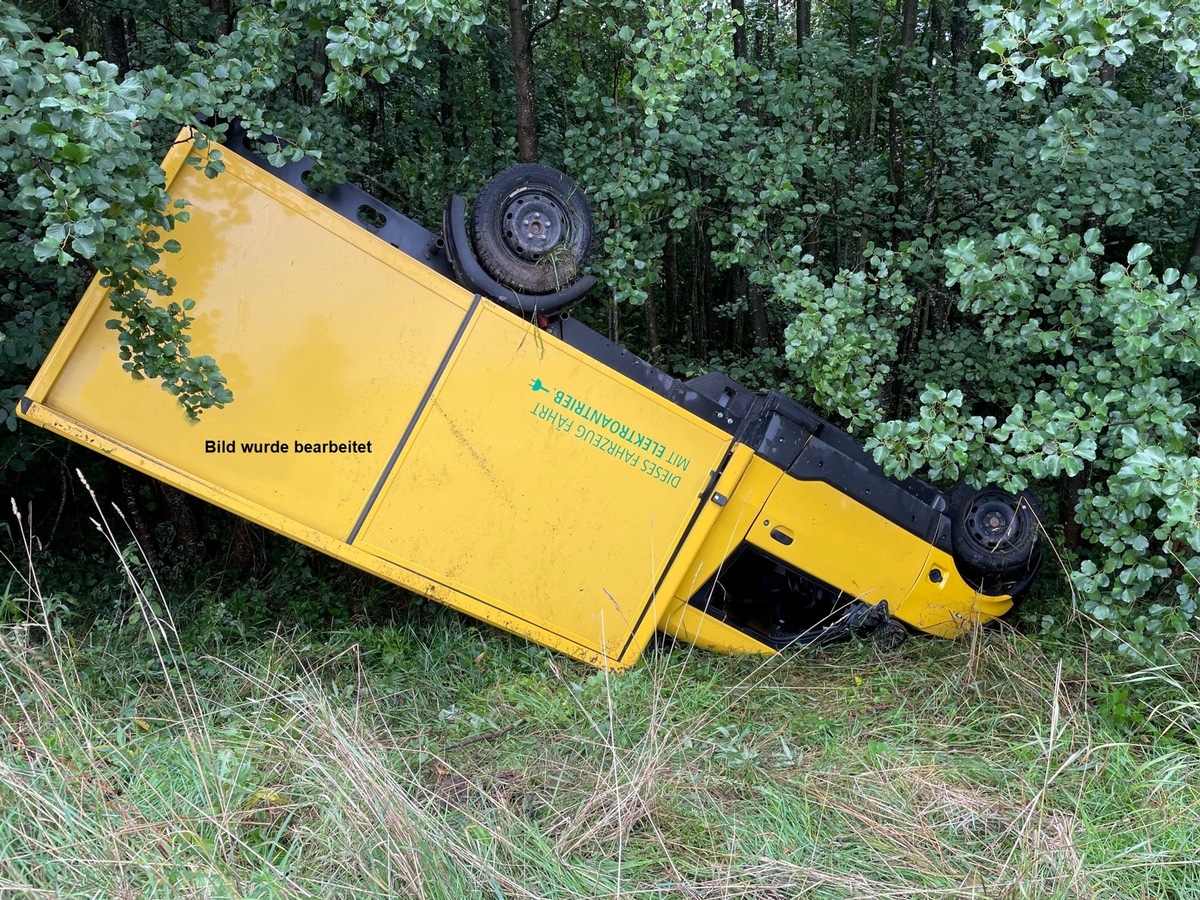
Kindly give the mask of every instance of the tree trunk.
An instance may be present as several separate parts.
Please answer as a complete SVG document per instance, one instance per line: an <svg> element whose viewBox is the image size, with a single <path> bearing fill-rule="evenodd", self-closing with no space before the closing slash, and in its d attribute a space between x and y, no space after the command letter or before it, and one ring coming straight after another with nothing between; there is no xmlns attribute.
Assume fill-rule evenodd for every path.
<svg viewBox="0 0 1200 900"><path fill-rule="evenodd" d="M109 62L116 66L122 74L126 73L130 67L126 29L126 24L121 13L115 12L104 18L101 24L101 34L103 49L103 57Z"/></svg>
<svg viewBox="0 0 1200 900"><path fill-rule="evenodd" d="M769 347L769 340L764 300L760 294L747 292L750 313L755 345L759 347ZM748 58L748 46L746 24L745 0L731 0L732 9L738 14L739 20L735 27L733 39L733 46L735 58L744 64ZM746 283L744 267L738 266L736 271L730 273L731 292ZM749 114L749 96L745 93L739 105L743 114Z"/></svg>
<svg viewBox="0 0 1200 900"><path fill-rule="evenodd" d="M656 366L661 364L661 349L653 284L648 289L644 309L649 348L649 361Z"/></svg>
<svg viewBox="0 0 1200 900"><path fill-rule="evenodd" d="M505 128L503 122L502 107L493 101L490 105L490 119L493 142L496 152L496 158L500 157L505 146ZM490 93L492 98L497 98L501 96L502 90L497 66L488 64L487 69Z"/></svg>
<svg viewBox="0 0 1200 900"><path fill-rule="evenodd" d="M516 105L516 131L519 161L525 163L536 163L538 158L538 147L536 117L533 86L533 66L531 24L528 10L523 0L508 0L510 27L510 43L512 55Z"/></svg>
<svg viewBox="0 0 1200 900"><path fill-rule="evenodd" d="M873 155L876 131L878 104L878 90L880 75L882 68L879 63L880 58L884 44L885 6L885 0L880 0L878 8L878 27L875 45L876 49L874 58L869 99L867 104L868 114L867 140L864 142L860 140L855 140L856 165L861 163L861 154L864 143Z"/></svg>
<svg viewBox="0 0 1200 900"><path fill-rule="evenodd" d="M1085 485L1084 475L1080 474L1065 478L1062 483L1059 512L1063 524L1064 546L1068 549L1075 549L1082 545L1082 526L1076 521L1075 512L1081 490Z"/></svg>
<svg viewBox="0 0 1200 900"><path fill-rule="evenodd" d="M210 0L210 10L217 18L217 37L224 36L230 34L232 30L234 17L234 11L231 0Z"/></svg>
<svg viewBox="0 0 1200 900"><path fill-rule="evenodd" d="M1194 230L1189 251L1182 268L1182 273L1195 275L1200 273L1200 217L1198 217Z"/></svg>
<svg viewBox="0 0 1200 900"><path fill-rule="evenodd" d="M750 284L744 268L739 270L738 283L741 289L745 291L747 297L755 346L761 348L771 347L770 335L766 313L763 291L756 290Z"/></svg>
<svg viewBox="0 0 1200 900"><path fill-rule="evenodd" d="M953 0L952 4L950 25L951 45L951 61L956 66L966 61L968 57L968 30L970 15L968 0Z"/></svg>
<svg viewBox="0 0 1200 900"><path fill-rule="evenodd" d="M915 42L917 7L917 0L904 0L901 39L901 48L897 61L893 86L893 98L889 103L889 183L894 186L893 208L898 210L905 200L905 159L904 120L902 108L906 86L907 53Z"/></svg>
<svg viewBox="0 0 1200 900"><path fill-rule="evenodd" d="M797 48L802 47L804 42L811 36L811 21L812 9L811 0L797 0L796 5L796 36Z"/></svg>
<svg viewBox="0 0 1200 900"><path fill-rule="evenodd" d="M64 0L62 7L62 17L66 26L74 32L74 44L82 55L87 52L94 51L99 53L103 52L103 37L97 10L89 3L82 0Z"/></svg>
<svg viewBox="0 0 1200 900"><path fill-rule="evenodd" d="M443 159L447 158L446 153L455 147L456 142L454 126L454 109L450 83L450 52L444 43L438 41L439 85L439 111L443 148Z"/></svg>
<svg viewBox="0 0 1200 900"><path fill-rule="evenodd" d="M903 7L902 34L902 44L906 49L912 47L915 42L915 37L918 7L917 0L904 0Z"/></svg>
<svg viewBox="0 0 1200 900"><path fill-rule="evenodd" d="M812 257L813 261L812 265L819 265L821 257L821 244L820 240L821 222L821 217L819 215L809 222L804 241L804 252Z"/></svg>
<svg viewBox="0 0 1200 900"><path fill-rule="evenodd" d="M707 355L707 334L705 310L709 300L708 274L711 263L711 249L708 244L707 231L707 223L702 215L696 221L694 233L695 241L695 275L693 282L692 308L694 344L694 354L701 357Z"/></svg>
<svg viewBox="0 0 1200 900"><path fill-rule="evenodd" d="M767 30L765 46L766 58L770 60L770 64L773 68L776 62L775 49L775 35L779 27L779 0L772 0L770 24Z"/></svg>
<svg viewBox="0 0 1200 900"><path fill-rule="evenodd" d="M668 234L664 256L664 281L666 309L665 315L669 345L673 344L675 338L678 334L678 322L679 318L678 307L679 288L678 281L678 270L676 252L676 240L674 234Z"/></svg>
<svg viewBox="0 0 1200 900"><path fill-rule="evenodd" d="M318 39L313 42L313 60L320 68L320 74L315 74L309 93L309 104L314 107L319 107L324 91L325 82L324 77L328 67L328 60L325 49L327 43L322 39Z"/></svg>
<svg viewBox="0 0 1200 900"><path fill-rule="evenodd" d="M743 62L747 59L748 51L746 23L745 0L731 0L731 7L738 17L734 30L733 41L733 46L735 58Z"/></svg>

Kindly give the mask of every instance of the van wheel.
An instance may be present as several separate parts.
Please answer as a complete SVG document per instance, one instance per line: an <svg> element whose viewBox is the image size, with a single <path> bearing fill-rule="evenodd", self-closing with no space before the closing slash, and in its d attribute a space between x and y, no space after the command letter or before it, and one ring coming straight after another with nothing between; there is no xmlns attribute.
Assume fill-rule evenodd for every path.
<svg viewBox="0 0 1200 900"><path fill-rule="evenodd" d="M961 567L971 574L992 579L1010 578L1026 571L1037 558L1040 545L1040 523L1042 516L1040 505L1031 492L1023 491L1016 495L995 487L975 489L961 484L951 497L951 536L954 559Z"/></svg>
<svg viewBox="0 0 1200 900"><path fill-rule="evenodd" d="M548 294L558 292L579 279L591 248L593 233L592 213L582 189L566 175L552 168L534 164L519 164L504 170L486 184L474 202L470 221L472 242L480 264L489 275L501 284L525 294Z"/></svg>

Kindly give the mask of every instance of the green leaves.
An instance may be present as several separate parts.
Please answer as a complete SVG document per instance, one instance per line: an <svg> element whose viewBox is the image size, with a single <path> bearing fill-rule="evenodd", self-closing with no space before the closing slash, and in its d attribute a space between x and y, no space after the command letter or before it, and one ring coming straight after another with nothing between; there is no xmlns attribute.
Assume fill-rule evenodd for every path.
<svg viewBox="0 0 1200 900"><path fill-rule="evenodd" d="M916 301L904 283L904 260L891 251L868 251L866 271L839 273L828 287L807 268L779 274L772 284L777 298L797 311L786 333L786 353L818 407L834 412L846 420L853 431L871 427L880 420L882 411L880 400L899 355L899 339Z"/></svg>
<svg viewBox="0 0 1200 900"><path fill-rule="evenodd" d="M1192 611L1172 622L1189 621L1195 612L1193 578L1171 585L1177 574L1168 561L1174 557L1191 571L1200 565L1200 447L1195 397L1200 371L1200 301L1194 281L1169 268L1159 278L1151 267L1152 247L1137 242L1125 253L1126 265L1112 264L1097 278L1094 258L1105 253L1094 232L1066 235L1032 215L1025 224L989 239L962 241L946 251L948 283L960 288L959 308L975 315L991 346L1011 353L1018 366L1011 393L997 380L978 393L981 398L1019 397L1034 392L1033 403L1016 402L1007 421L976 444L961 444L966 470L1015 488L1030 480L1051 484L1082 478L1078 504L1069 510L1094 548L1071 578L1086 611L1133 647L1128 629L1136 620L1142 640L1138 651L1154 653L1153 639L1165 619L1146 619L1140 608L1168 585L1189 599ZM908 474L939 435L956 437L972 423L937 392L923 392L917 420L889 422L876 429L874 449L896 474Z"/></svg>
<svg viewBox="0 0 1200 900"><path fill-rule="evenodd" d="M705 202L719 202L720 184L701 187L689 176L708 167L717 148L727 145L729 122L737 117L725 68L732 58L732 20L726 7L703 8L677 0L662 3L626 4L629 10L645 17L636 28L609 15L599 23L622 59L628 58L628 78L622 78L614 95L580 73L569 93L577 117L566 127L563 163L588 190L602 236L603 252L595 255L591 270L609 286L615 302L642 305L663 280L661 262L671 233L687 227Z"/></svg>
<svg viewBox="0 0 1200 900"><path fill-rule="evenodd" d="M125 368L137 377L159 378L177 394L187 415L195 417L201 410L225 402L213 389L224 385L213 362L202 365L188 357L185 332L190 319L152 304L150 295L168 293L173 285L155 268L161 251L179 252L178 240L159 245L159 231L170 231L182 213L165 191L163 173L151 157L152 147L136 123L141 119L167 115L184 122L184 110L164 104L164 95L146 91L155 76L119 78L116 66L80 55L59 41L43 42L29 36L29 30L9 14L0 31L0 71L4 72L6 103L0 135L0 164L18 188L7 203L39 222L41 235L32 246L34 260L65 265L84 259L105 276L112 289L113 308L122 315L116 322ZM208 81L193 73L192 83L207 88ZM176 347L175 352L162 353L162 346ZM25 136L19 144L11 139L16 134Z"/></svg>
<svg viewBox="0 0 1200 900"><path fill-rule="evenodd" d="M312 2L311 7L322 16L318 21L327 21L324 51L331 65L326 80L325 102L349 100L368 87L368 77L374 84L388 84L406 70L421 69L426 64L419 52L435 34L451 51L466 52L470 46L472 30L486 22L485 7L481 0L450 2L446 0L404 0L400 2L380 2L376 0L343 0L335 4ZM274 0L275 9L285 15L294 14L295 3L287 0Z"/></svg>
<svg viewBox="0 0 1200 900"><path fill-rule="evenodd" d="M1046 76L1067 80L1074 86L1097 80L1101 66L1122 67L1133 57L1136 45L1159 47L1172 62L1176 71L1191 78L1193 84L1200 87L1200 45L1195 7L1184 0L1145 0L1135 3L1106 0L1072 0L1053 3L1040 0L1020 0L1013 6L996 3L977 3L977 13L983 24L983 48L996 59L979 72L991 88L1009 84L1020 88L1022 100L1031 100L1046 84Z"/></svg>
<svg viewBox="0 0 1200 900"><path fill-rule="evenodd" d="M1140 243L1135 245L1127 252L1127 262L1131 265L1135 264L1149 257L1153 251L1149 244Z"/></svg>

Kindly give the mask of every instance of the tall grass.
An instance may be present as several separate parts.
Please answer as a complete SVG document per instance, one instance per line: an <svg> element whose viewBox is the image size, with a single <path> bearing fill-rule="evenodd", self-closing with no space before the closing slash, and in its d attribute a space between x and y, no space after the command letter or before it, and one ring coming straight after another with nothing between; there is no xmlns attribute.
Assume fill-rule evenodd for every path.
<svg viewBox="0 0 1200 900"><path fill-rule="evenodd" d="M1187 665L1120 672L1082 646L1057 646L1009 633L981 633L974 642L913 641L893 655L859 643L768 660L719 658L690 650L652 652L632 673L610 677L434 608L422 610L423 627L374 627L330 634L262 633L214 658L170 612L158 584L100 512L96 520L128 574L131 618L121 627L73 637L60 628L34 571L23 566L31 623L2 631L0 659L0 896L124 897L703 898L1200 898L1200 757L1196 728L1200 683Z"/></svg>

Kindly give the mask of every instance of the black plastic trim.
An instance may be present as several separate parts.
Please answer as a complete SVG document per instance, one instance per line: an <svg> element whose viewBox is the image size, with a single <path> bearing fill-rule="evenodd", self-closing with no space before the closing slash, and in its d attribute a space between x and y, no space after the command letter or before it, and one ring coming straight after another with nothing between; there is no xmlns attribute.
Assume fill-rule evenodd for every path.
<svg viewBox="0 0 1200 900"><path fill-rule="evenodd" d="M752 411L759 395L720 372L711 372L689 379L686 383L687 387L726 411L736 422L746 418Z"/></svg>
<svg viewBox="0 0 1200 900"><path fill-rule="evenodd" d="M19 400L22 414L28 413L29 410L32 404L31 398L24 396Z"/></svg>
<svg viewBox="0 0 1200 900"><path fill-rule="evenodd" d="M819 438L812 438L787 470L790 476L803 481L818 481L828 484L897 525L945 551L950 552L949 527L942 527L943 515L900 485L887 478L875 466L853 458Z"/></svg>
<svg viewBox="0 0 1200 900"><path fill-rule="evenodd" d="M738 413L722 405L688 382L678 380L574 319L567 318L556 327L562 340L594 359L698 417L733 436L743 421Z"/></svg>
<svg viewBox="0 0 1200 900"><path fill-rule="evenodd" d="M785 471L790 467L812 436L822 434L829 425L821 418L778 392L772 391L767 394L758 396L751 413L744 421L744 425L736 436L739 441L751 447L757 454Z"/></svg>

